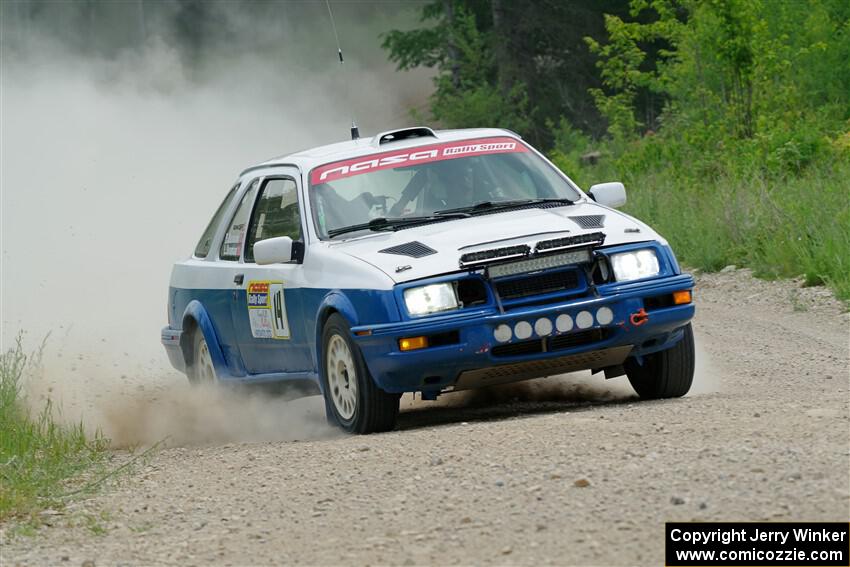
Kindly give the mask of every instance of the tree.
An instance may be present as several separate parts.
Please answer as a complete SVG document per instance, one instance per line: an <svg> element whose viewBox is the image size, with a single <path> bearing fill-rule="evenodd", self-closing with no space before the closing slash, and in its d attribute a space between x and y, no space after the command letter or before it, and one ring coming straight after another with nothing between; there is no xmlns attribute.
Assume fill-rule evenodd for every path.
<svg viewBox="0 0 850 567"><path fill-rule="evenodd" d="M448 127L493 125L513 128L543 147L551 146L552 136L548 123L559 121L562 116L585 131L597 134L604 132L605 124L587 89L601 86L594 59L582 38L589 33L602 37L605 33L603 15L605 11L623 12L627 6L625 0L579 0L572 2L547 1L523 3L506 0L439 0L426 5L422 13L422 27L408 31L393 30L383 35L383 46L401 70L422 66L437 69L436 89L431 102L431 115Z"/></svg>

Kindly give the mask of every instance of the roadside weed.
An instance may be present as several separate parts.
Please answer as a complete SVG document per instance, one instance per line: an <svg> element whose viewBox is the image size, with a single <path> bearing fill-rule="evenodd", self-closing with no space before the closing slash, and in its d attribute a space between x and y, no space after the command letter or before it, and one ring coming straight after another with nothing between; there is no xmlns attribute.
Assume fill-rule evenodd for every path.
<svg viewBox="0 0 850 567"><path fill-rule="evenodd" d="M41 350L30 356L24 353L20 335L13 346L0 355L0 520L12 517L35 519L39 511L46 508L63 506L72 479L93 467L102 464L107 453L107 442L100 434L88 435L81 424L63 425L55 421L52 403L49 399L40 411L34 412L28 407L22 389L26 373L37 369L41 359Z"/></svg>

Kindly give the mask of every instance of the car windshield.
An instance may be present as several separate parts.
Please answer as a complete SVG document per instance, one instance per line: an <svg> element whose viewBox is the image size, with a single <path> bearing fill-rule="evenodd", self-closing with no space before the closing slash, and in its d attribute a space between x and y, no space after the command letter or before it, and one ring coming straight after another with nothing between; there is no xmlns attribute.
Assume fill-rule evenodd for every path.
<svg viewBox="0 0 850 567"><path fill-rule="evenodd" d="M388 152L327 164L314 168L310 175L310 196L315 224L321 238L415 224L417 217L426 222L463 218L464 214L446 214L447 211L464 211L470 214L498 209L501 203L519 205L526 201L561 200L566 204L580 198L580 194L552 167L520 141L506 136L424 146Z"/></svg>

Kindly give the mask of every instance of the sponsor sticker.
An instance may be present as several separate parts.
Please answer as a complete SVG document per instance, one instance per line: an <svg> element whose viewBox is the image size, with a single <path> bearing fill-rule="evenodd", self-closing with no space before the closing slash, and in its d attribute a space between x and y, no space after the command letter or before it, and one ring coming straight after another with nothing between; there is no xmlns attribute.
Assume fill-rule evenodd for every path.
<svg viewBox="0 0 850 567"><path fill-rule="evenodd" d="M310 175L311 184L315 185L374 171L389 169L416 164L471 156L504 153L523 153L529 151L527 147L516 139L505 137L494 137L425 146L412 148L408 151L386 152L327 164L314 168Z"/></svg>
<svg viewBox="0 0 850 567"><path fill-rule="evenodd" d="M249 309L254 308L268 308L269 304L269 292L270 282L249 282L247 293L247 300Z"/></svg>
<svg viewBox="0 0 850 567"><path fill-rule="evenodd" d="M280 339L290 339L290 331L286 309L284 286L283 282L263 281L249 281L247 288L247 303L250 326L253 338Z"/></svg>

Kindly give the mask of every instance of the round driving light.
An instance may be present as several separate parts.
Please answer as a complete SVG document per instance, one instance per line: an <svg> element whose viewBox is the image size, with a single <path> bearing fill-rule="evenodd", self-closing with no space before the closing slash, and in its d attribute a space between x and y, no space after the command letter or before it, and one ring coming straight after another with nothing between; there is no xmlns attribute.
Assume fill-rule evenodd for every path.
<svg viewBox="0 0 850 567"><path fill-rule="evenodd" d="M601 307L596 314L596 318L598 322L602 325L606 325L610 324L613 320L613 312L610 308L606 307Z"/></svg>
<svg viewBox="0 0 850 567"><path fill-rule="evenodd" d="M535 322L534 329L538 336L545 336L549 335L552 331L553 326L551 321L547 318L540 318Z"/></svg>
<svg viewBox="0 0 850 567"><path fill-rule="evenodd" d="M573 327L573 321L569 314L562 314L557 317L556 322L556 327L558 331L562 333L570 331Z"/></svg>
<svg viewBox="0 0 850 567"><path fill-rule="evenodd" d="M581 311L576 317L576 325L581 329L585 329L591 327L593 324L593 317L590 312L586 311Z"/></svg>
<svg viewBox="0 0 850 567"><path fill-rule="evenodd" d="M521 321L516 324L514 329L514 333L518 339L522 340L526 339L530 337L532 333L532 328L531 324L525 321Z"/></svg>
<svg viewBox="0 0 850 567"><path fill-rule="evenodd" d="M512 331L510 327L505 324L500 324L494 331L494 337L497 341L502 343L506 342L510 340L512 336Z"/></svg>

